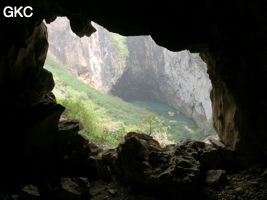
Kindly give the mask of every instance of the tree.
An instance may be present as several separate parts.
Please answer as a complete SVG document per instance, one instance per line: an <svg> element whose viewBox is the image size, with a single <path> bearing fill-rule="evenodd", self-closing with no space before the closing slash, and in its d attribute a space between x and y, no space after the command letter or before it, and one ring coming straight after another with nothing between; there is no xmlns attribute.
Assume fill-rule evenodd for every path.
<svg viewBox="0 0 267 200"><path fill-rule="evenodd" d="M151 135L154 133L166 133L169 128L169 126L166 126L164 120L154 114L151 114L146 116L141 120L140 127L141 131L145 132L146 134Z"/></svg>

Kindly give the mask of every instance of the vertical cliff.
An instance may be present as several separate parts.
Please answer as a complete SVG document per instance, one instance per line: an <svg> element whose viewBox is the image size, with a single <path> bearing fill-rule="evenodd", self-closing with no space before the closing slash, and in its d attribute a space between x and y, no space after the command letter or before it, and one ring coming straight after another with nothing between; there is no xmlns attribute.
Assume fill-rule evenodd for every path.
<svg viewBox="0 0 267 200"><path fill-rule="evenodd" d="M108 92L112 86L123 73L125 65L127 53L127 49L123 46L125 38L116 34L111 33L94 23L97 31L89 37L78 38L72 31L69 25L69 21L65 18L57 18L57 20L48 25L49 41L50 47L49 52L63 63L65 68L66 68L74 74L80 79L87 83L96 89L103 92Z"/></svg>
<svg viewBox="0 0 267 200"><path fill-rule="evenodd" d="M156 45L154 41L149 36L143 36L139 37L127 37L127 45L129 49L129 56L127 60L126 70L112 89L113 93L127 100L141 99L145 98L158 100L166 103L176 108L191 118L193 118L199 125L210 119L212 114L211 103L209 95L211 88L211 84L207 72L207 66L201 59L198 54L192 54L188 51L172 52Z"/></svg>
<svg viewBox="0 0 267 200"><path fill-rule="evenodd" d="M148 36L130 37L126 38L109 32L100 26L94 24L97 30L97 32L88 37L79 38L73 34L69 26L68 20L64 18L60 18L48 26L50 47L49 52L63 63L65 67L79 78L101 92L107 92L111 91L114 95L118 96L127 101L147 99L156 100L163 102L175 108L189 117L192 118L200 125L210 119L212 114L211 103L209 95L211 88L211 84L206 69L206 65L201 59L198 54L192 54L188 51L177 52L173 52L156 45L152 38Z"/></svg>

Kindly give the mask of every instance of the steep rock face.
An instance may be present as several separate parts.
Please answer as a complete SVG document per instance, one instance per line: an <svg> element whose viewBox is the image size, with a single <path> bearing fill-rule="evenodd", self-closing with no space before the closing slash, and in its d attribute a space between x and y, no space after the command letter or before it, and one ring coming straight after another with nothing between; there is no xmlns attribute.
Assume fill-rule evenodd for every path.
<svg viewBox="0 0 267 200"><path fill-rule="evenodd" d="M210 119L212 114L211 103L209 95L211 88L211 84L206 70L207 68L205 63L201 59L198 54L192 54L188 51L172 52L156 45L154 41L149 36L143 36L139 37L127 37L127 45L129 49L129 55L125 72L113 88L112 93L127 100L149 98L158 100L166 103L176 108L191 118L192 118L200 125L208 119Z"/></svg>
<svg viewBox="0 0 267 200"><path fill-rule="evenodd" d="M65 18L60 18L48 25L49 37L49 42L50 46L49 53L53 55L57 58L64 64L66 68L74 74L80 79L89 84L96 89L103 92L109 91L114 83L115 83L122 73L125 66L125 57L116 45L116 40L114 34L110 33L99 25L95 24L94 25L98 31L89 37L78 38L72 31L69 25L69 21Z"/></svg>
<svg viewBox="0 0 267 200"><path fill-rule="evenodd" d="M174 53L166 50L164 50L165 63L164 68L168 78L166 81L167 83L162 83L162 86L160 87L162 94L165 94L166 98L170 104L177 108L181 108L183 112L192 118L200 125L207 120L211 119L212 113L211 103L210 96L210 91L212 87L207 72L207 68L206 64L202 61L198 54L192 54L187 51L183 51L178 53Z"/></svg>
<svg viewBox="0 0 267 200"><path fill-rule="evenodd" d="M0 87L3 93L8 98L0 100L4 101L18 101L18 99L22 99L27 102L32 102L37 101L43 98L50 93L54 86L54 81L51 73L44 69L43 66L45 61L46 55L48 49L47 32L46 26L42 23L32 29L32 35L28 35L27 30L24 30L23 36L16 38L12 38L10 46L4 51L1 51L0 66ZM22 27L26 25L22 23L15 28L19 29L14 31L18 31ZM13 44L13 42L18 42L19 40L19 44ZM6 42L1 42L4 45L9 43ZM24 77L28 77L26 81Z"/></svg>
<svg viewBox="0 0 267 200"><path fill-rule="evenodd" d="M265 106L261 104L267 99L266 98L265 92L262 91L261 86L266 78L266 74L263 70L265 69L261 62L265 62L260 57L260 52L257 50L249 53L245 51L246 56L233 57L237 52L223 51L213 47L202 54L203 59L207 61L208 69L213 86L211 93L211 99L213 103L213 118L214 126L217 131L219 136L225 144L243 155L247 163L262 156L262 153L266 155L266 139L262 139L266 136L265 127L266 129L265 118L261 116L266 114ZM249 67L246 63L254 63L255 69ZM262 66L257 68L258 65Z"/></svg>
<svg viewBox="0 0 267 200"><path fill-rule="evenodd" d="M191 54L187 51L179 52L171 52L163 48L156 45L150 36L131 37L125 38L120 36L120 47L116 42L115 35L109 32L96 24L94 25L98 31L89 38L79 38L72 33L66 18L60 18L48 26L49 33L50 53L62 61L66 68L82 80L98 90L106 92L112 89L113 94L121 97L126 100L141 99L147 98L154 99L164 102L174 107L196 121L200 127L207 119L210 119L212 114L211 103L209 96L211 85L206 70L206 65L197 54ZM124 45L124 50L121 45Z"/></svg>

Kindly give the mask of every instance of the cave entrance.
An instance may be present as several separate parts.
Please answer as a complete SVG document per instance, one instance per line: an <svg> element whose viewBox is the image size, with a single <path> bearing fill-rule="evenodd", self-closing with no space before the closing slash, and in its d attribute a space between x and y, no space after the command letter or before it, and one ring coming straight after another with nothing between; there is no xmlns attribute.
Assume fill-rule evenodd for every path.
<svg viewBox="0 0 267 200"><path fill-rule="evenodd" d="M98 31L89 37L78 38L71 30L67 18L58 18L55 22L48 25L49 41L50 45L45 67L53 73L56 85L53 91L59 103L67 107L61 119L67 118L80 120L85 128L80 132L98 145L114 147L120 143L127 132L134 131L144 132L152 136L162 144L175 143L185 139L191 139L202 140L215 134L211 121L212 112L210 96L211 84L207 71L207 67L198 54L192 54L188 51L172 52L157 45L150 36L125 37L109 32L99 25L93 24Z"/></svg>

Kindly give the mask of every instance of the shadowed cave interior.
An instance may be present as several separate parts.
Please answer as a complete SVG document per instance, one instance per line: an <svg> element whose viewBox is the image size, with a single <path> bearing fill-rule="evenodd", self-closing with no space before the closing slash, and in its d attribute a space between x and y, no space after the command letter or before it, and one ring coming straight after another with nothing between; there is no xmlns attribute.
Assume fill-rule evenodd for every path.
<svg viewBox="0 0 267 200"><path fill-rule="evenodd" d="M257 2L244 2L185 1L148 2L134 1L129 5L122 3L95 1L54 1L50 0L38 1L24 0L21 4L34 6L34 16L30 18L1 18L1 30L0 85L3 96L0 100L2 105L1 120L3 127L0 144L1 166L0 199L146 199L266 199L266 167L267 141L265 121L267 112L266 97L267 64L266 60L267 34L267 18L264 6ZM103 150L77 133L82 127L78 121L70 120L59 120L64 107L57 103L52 91L55 86L52 73L43 68L48 49L47 30L43 20L50 24L58 16L65 16L69 19L72 31L80 37L90 35L96 30L91 24L91 20L112 31L126 36L143 35L150 35L156 43L173 51L188 49L192 52L198 52L207 65L212 85L211 97L213 113L213 123L220 140L212 140L208 143L188 140L182 143L162 147L149 136L132 132L127 134L124 142L114 149Z"/></svg>

